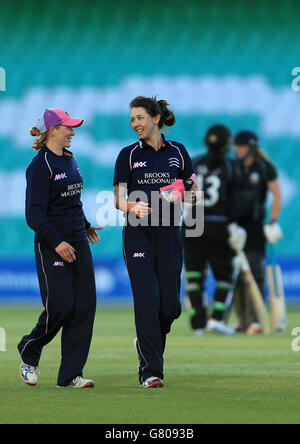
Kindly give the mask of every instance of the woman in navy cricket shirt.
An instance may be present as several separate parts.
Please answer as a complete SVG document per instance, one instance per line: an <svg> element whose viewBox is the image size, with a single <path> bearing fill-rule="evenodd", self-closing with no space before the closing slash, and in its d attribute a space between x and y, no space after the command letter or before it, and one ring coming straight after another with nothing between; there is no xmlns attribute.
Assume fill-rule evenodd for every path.
<svg viewBox="0 0 300 444"><path fill-rule="evenodd" d="M94 387L94 381L83 378L82 371L88 356L92 334L96 305L96 293L93 262L88 242L97 243L100 239L97 231L102 228L91 226L85 217L80 199L83 186L82 176L72 153L66 149L70 147L72 138L75 134L73 128L78 127L83 123L83 119L73 119L62 109L46 109L35 126L31 129L30 134L38 137L32 147L38 152L29 165L26 172L27 187L26 192L26 219L28 224L35 232L35 250L37 271L42 299L45 309L41 315L36 326L29 335L24 336L18 346L22 361L20 372L22 378L25 383L32 386L37 385L39 372L38 367L43 347L51 341L62 327L61 348L62 356L57 385L78 388Z"/></svg>
<svg viewBox="0 0 300 444"><path fill-rule="evenodd" d="M135 341L135 346L139 361L139 379L141 387L163 387L163 358L166 342L166 336L170 331L172 322L181 315L180 292L180 278L182 267L182 243L180 225L182 209L168 203L169 211L169 224L164 217L164 205L159 194L160 189L173 183L178 179L188 179L194 174L190 158L184 146L180 143L166 140L161 132L164 125L171 126L175 124L175 115L168 107L168 102L139 96L130 103L131 115L131 126L141 140L121 150L116 162L114 180L116 207L123 211L127 220L123 233L123 250L133 292L135 319L137 337Z"/></svg>

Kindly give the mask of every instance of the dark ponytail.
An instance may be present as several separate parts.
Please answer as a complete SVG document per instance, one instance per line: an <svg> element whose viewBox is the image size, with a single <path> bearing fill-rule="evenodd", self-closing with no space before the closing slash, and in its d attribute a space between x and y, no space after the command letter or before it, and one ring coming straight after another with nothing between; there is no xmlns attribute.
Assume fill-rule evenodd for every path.
<svg viewBox="0 0 300 444"><path fill-rule="evenodd" d="M144 108L151 117L155 117L159 114L161 117L158 126L160 129L164 126L172 126L176 123L176 118L174 112L168 108L169 105L167 101L163 100L157 101L156 97L149 98L142 96L138 96L130 102L130 109L136 107L140 107Z"/></svg>

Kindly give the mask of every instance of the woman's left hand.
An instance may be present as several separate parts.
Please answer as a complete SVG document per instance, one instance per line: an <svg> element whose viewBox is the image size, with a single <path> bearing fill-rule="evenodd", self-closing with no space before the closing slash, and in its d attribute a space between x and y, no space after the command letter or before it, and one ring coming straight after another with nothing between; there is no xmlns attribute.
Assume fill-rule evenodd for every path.
<svg viewBox="0 0 300 444"><path fill-rule="evenodd" d="M86 230L88 239L91 244L95 244L99 242L100 241L100 237L97 231L99 231L103 229L103 227L99 227L91 226Z"/></svg>
<svg viewBox="0 0 300 444"><path fill-rule="evenodd" d="M194 204L198 202L202 198L202 194L198 185L195 179L192 177L194 181L193 185L190 191L186 192L185 193L184 199L184 203L190 204Z"/></svg>

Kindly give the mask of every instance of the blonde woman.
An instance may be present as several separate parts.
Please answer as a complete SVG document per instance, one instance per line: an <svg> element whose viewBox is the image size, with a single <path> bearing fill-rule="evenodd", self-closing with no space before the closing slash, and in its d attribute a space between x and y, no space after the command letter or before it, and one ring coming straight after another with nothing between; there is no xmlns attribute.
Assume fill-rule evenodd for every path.
<svg viewBox="0 0 300 444"><path fill-rule="evenodd" d="M85 217L80 199L83 186L82 176L73 155L68 149L75 134L73 129L82 125L83 119L74 119L61 109L46 109L35 126L31 129L30 134L37 137L33 145L38 154L33 158L26 171L27 186L26 191L26 222L35 232L35 253L37 270L42 300L45 308L32 332L22 338L18 348L23 362L20 368L21 379L28 385L35 386L38 381L40 357L44 346L50 342L62 327L61 346L62 358L56 386L80 388L95 387L92 380L83 378L82 372L88 357L96 308L96 294L93 262L88 242L97 243L100 239L97 231L102 228L91 226Z"/></svg>

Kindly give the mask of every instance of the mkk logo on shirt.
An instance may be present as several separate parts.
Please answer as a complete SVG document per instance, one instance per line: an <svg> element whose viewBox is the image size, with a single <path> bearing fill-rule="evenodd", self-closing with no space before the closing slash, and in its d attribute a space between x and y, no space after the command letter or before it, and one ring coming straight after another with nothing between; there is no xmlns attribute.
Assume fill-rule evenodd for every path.
<svg viewBox="0 0 300 444"><path fill-rule="evenodd" d="M59 261L55 261L53 265L55 267L64 267L64 262Z"/></svg>
<svg viewBox="0 0 300 444"><path fill-rule="evenodd" d="M134 252L133 258L145 258L145 253L140 253L136 252L135 254Z"/></svg>
<svg viewBox="0 0 300 444"><path fill-rule="evenodd" d="M66 179L67 177L66 173L62 173L60 174L56 174L55 177L55 181L62 180L62 179Z"/></svg>
<svg viewBox="0 0 300 444"><path fill-rule="evenodd" d="M133 169L138 168L148 167L147 166L146 161L142 162L135 162L133 165Z"/></svg>

